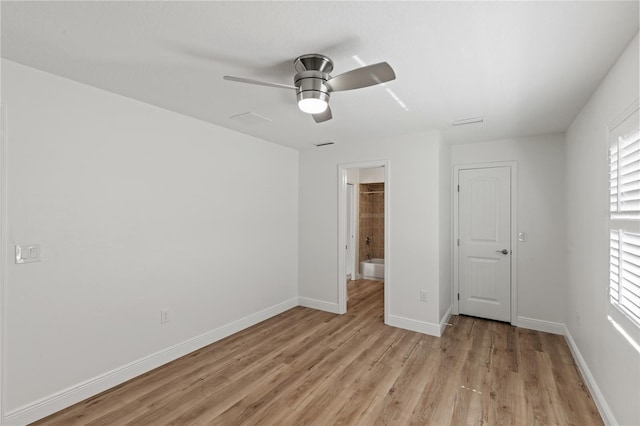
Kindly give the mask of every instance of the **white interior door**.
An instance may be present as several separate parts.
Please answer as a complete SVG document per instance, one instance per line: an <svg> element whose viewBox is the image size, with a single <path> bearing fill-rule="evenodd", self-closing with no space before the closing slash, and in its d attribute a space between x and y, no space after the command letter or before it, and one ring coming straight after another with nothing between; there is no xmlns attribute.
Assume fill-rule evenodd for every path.
<svg viewBox="0 0 640 426"><path fill-rule="evenodd" d="M458 267L459 313L502 321L510 321L511 311L511 237L511 171L509 167L494 167L490 168L467 169L459 170L458 181L459 185L458 194L458 230L459 236Z"/></svg>

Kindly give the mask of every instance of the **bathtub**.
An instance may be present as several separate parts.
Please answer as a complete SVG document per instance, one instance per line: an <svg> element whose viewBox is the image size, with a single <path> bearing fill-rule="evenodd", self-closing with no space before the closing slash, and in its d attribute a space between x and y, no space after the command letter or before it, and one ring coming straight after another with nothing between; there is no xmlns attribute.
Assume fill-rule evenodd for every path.
<svg viewBox="0 0 640 426"><path fill-rule="evenodd" d="M367 279L375 279L384 280L384 259L374 259L376 258L361 262L360 263L360 269L362 278Z"/></svg>

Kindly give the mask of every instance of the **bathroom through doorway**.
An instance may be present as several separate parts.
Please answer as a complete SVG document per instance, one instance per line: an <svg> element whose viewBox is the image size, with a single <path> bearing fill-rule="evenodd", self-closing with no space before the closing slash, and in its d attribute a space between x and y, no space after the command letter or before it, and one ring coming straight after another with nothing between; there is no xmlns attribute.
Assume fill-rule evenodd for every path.
<svg viewBox="0 0 640 426"><path fill-rule="evenodd" d="M385 160L370 162L339 165L339 247L338 301L340 313L346 313L348 308L348 289L369 283L376 283L384 285L384 317L387 324L390 288L389 217L389 162Z"/></svg>

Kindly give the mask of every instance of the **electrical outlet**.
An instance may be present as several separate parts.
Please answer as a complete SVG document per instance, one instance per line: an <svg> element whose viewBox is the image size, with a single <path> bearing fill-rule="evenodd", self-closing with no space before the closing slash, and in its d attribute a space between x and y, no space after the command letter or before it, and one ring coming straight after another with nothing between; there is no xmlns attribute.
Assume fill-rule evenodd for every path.
<svg viewBox="0 0 640 426"><path fill-rule="evenodd" d="M422 290L420 292L420 301L425 302L429 301L428 300L428 295L426 291Z"/></svg>
<svg viewBox="0 0 640 426"><path fill-rule="evenodd" d="M160 322L161 324L165 324L169 322L169 310L161 310L160 313Z"/></svg>
<svg viewBox="0 0 640 426"><path fill-rule="evenodd" d="M41 262L41 244L33 244L29 245L15 245L15 263L18 264L37 262Z"/></svg>

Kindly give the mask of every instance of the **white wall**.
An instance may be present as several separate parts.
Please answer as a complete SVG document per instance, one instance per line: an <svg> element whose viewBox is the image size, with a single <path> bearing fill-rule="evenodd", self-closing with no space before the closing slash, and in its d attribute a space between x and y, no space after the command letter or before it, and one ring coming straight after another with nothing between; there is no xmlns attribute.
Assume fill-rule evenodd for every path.
<svg viewBox="0 0 640 426"><path fill-rule="evenodd" d="M8 107L8 229L10 254L14 244L42 243L42 262L22 265L8 264L4 329L6 386L4 392L6 413L30 416L59 406L55 403L44 408L32 404L62 391L66 402L84 394L69 395L69 389L96 378L196 337L201 344L297 304L298 214L298 152L13 63L2 61L2 104ZM160 309L170 309L170 324L160 325ZM172 348L169 355L180 355L180 349Z"/></svg>
<svg viewBox="0 0 640 426"><path fill-rule="evenodd" d="M396 326L436 333L439 321L439 210L440 136L436 133L424 133L381 140L351 141L346 145L336 145L300 152L300 227L299 288L300 296L317 301L328 309L337 311L338 229L338 165L367 161L390 160L390 178L386 186L390 199L390 253L384 253L391 262L384 266L390 268L390 314ZM419 300L420 289L428 291L429 301L425 303Z"/></svg>
<svg viewBox="0 0 640 426"><path fill-rule="evenodd" d="M454 165L508 161L517 161L517 228L511 232L527 232L528 241L519 243L517 247L517 301L518 323L523 326L531 328L544 328L548 325L557 332L562 332L559 328L564 322L565 279L566 275L565 234L564 211L565 213L564 162L564 135L548 135L452 146L452 161Z"/></svg>
<svg viewBox="0 0 640 426"><path fill-rule="evenodd" d="M584 107L567 132L567 179L566 186L568 213L566 218L568 249L568 277L565 307L567 313L566 323L570 336L601 393L604 404L600 407L609 422L624 425L640 425L640 356L607 319L609 307L607 289L609 277L608 266L609 259L608 242L608 125L639 97L639 46L637 35Z"/></svg>
<svg viewBox="0 0 640 426"><path fill-rule="evenodd" d="M440 145L439 172L439 255L440 259L439 272L439 316L440 322L446 321L452 307L452 194L452 185L451 148L447 142L441 140Z"/></svg>

